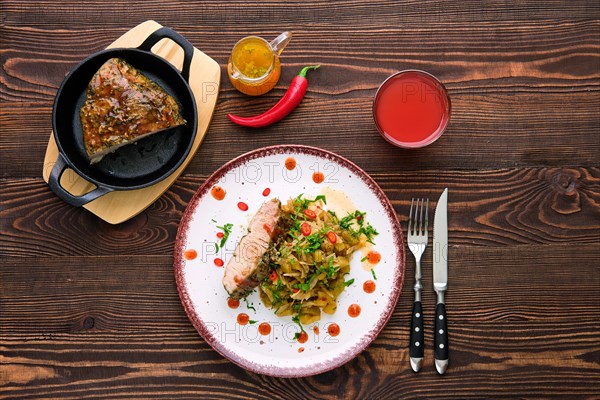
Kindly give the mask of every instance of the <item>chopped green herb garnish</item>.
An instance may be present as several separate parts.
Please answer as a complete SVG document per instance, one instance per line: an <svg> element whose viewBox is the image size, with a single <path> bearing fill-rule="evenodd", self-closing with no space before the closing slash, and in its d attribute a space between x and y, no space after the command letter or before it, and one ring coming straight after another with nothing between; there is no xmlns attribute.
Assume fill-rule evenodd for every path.
<svg viewBox="0 0 600 400"><path fill-rule="evenodd" d="M274 290L270 290L273 297L273 306L278 306L283 300L281 294L281 290L282 290L284 286L282 280L281 282L281 278L278 277Z"/></svg>
<svg viewBox="0 0 600 400"><path fill-rule="evenodd" d="M326 211L330 214L334 223L338 223L339 221L339 220L335 212L331 210Z"/></svg>
<svg viewBox="0 0 600 400"><path fill-rule="evenodd" d="M326 277L328 280L332 278L337 272L339 268L333 264L333 257L329 257L328 260L328 266L322 265L318 267L318 271L326 274Z"/></svg>
<svg viewBox="0 0 600 400"><path fill-rule="evenodd" d="M378 235L378 233L368 222L366 226L361 226L358 232L359 234L363 234L367 237L367 241L372 244L374 244L372 240L374 236Z"/></svg>
<svg viewBox="0 0 600 400"><path fill-rule="evenodd" d="M361 212L357 210L356 210L354 214L354 218L355 218L359 226L362 226L364 222L364 217L366 214L366 212Z"/></svg>
<svg viewBox="0 0 600 400"><path fill-rule="evenodd" d="M338 222L341 228L350 232L354 236L358 236L362 234L366 236L368 242L373 244L373 237L379 234L368 222L365 225L365 218L366 213L356 210L355 212L347 215ZM359 228L358 230L352 229L352 223L355 221Z"/></svg>
<svg viewBox="0 0 600 400"><path fill-rule="evenodd" d="M340 228L348 230L350 227L350 225L352 221L355 217L355 213L351 213L342 218L339 222Z"/></svg>
<svg viewBox="0 0 600 400"><path fill-rule="evenodd" d="M258 322L259 321L253 320L249 320L249 322L248 320L249 324L254 324Z"/></svg>
<svg viewBox="0 0 600 400"><path fill-rule="evenodd" d="M216 247L218 252L219 246L223 248L231 232L232 232L233 224L229 223L226 224L222 226L217 226L217 228L222 230L223 232L223 236L220 241L219 245Z"/></svg>
<svg viewBox="0 0 600 400"><path fill-rule="evenodd" d="M354 283L355 279L353 278L349 280L344 282L344 286L347 287Z"/></svg>
<svg viewBox="0 0 600 400"><path fill-rule="evenodd" d="M300 327L301 331L301 332L305 332L305 331L301 323L300 322L300 314L296 314L292 319L292 321L296 323Z"/></svg>
<svg viewBox="0 0 600 400"><path fill-rule="evenodd" d="M378 280L377 279L374 269L371 269L371 272L374 280Z"/></svg>
<svg viewBox="0 0 600 400"><path fill-rule="evenodd" d="M363 262L367 260L368 258L368 256L363 256L365 257L361 258L361 262Z"/></svg>
<svg viewBox="0 0 600 400"><path fill-rule="evenodd" d="M320 200L325 204L327 204L326 201L326 197L323 195L317 195L315 199L310 202L316 202Z"/></svg>
<svg viewBox="0 0 600 400"><path fill-rule="evenodd" d="M243 299L245 303L247 308L250 309L251 309L256 312L256 308L253 305L253 303L249 303L247 299L248 298L243 298Z"/></svg>
<svg viewBox="0 0 600 400"><path fill-rule="evenodd" d="M316 196L313 200L309 199L302 198L303 194L301 194L294 200L294 204L296 208L295 210L297 214L300 214L300 211L306 210L311 203L314 203L319 201L323 201L324 204L326 204L326 199L324 195L320 195Z"/></svg>
<svg viewBox="0 0 600 400"><path fill-rule="evenodd" d="M302 252L306 254L310 254L313 253L320 248L324 238L318 233L320 232L317 232L305 238L308 244L305 248L301 249L301 253Z"/></svg>
<svg viewBox="0 0 600 400"><path fill-rule="evenodd" d="M311 284L312 280L316 277L317 273L318 272L314 272L304 283L294 285L294 287L295 287L305 292L308 292L310 289Z"/></svg>
<svg viewBox="0 0 600 400"><path fill-rule="evenodd" d="M301 311L302 305L303 304L299 303L294 302L292 306L292 310L297 313L299 313Z"/></svg>

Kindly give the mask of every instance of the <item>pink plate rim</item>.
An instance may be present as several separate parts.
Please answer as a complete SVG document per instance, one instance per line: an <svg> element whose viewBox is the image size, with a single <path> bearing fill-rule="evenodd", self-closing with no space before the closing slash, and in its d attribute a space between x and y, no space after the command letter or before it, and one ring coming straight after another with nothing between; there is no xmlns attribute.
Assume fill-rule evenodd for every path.
<svg viewBox="0 0 600 400"><path fill-rule="evenodd" d="M403 284L405 273L405 254L403 234L396 213L388 198L378 184L363 170L352 162L332 152L315 147L303 145L274 145L253 150L237 157L228 162L214 172L197 190L190 201L182 217L177 233L174 252L174 274L181 302L188 317L197 331L211 347L224 357L236 364L250 371L271 376L293 378L310 376L326 372L341 366L354 358L364 350L379 334L390 318L397 304ZM213 185L218 181L229 171L250 160L276 154L303 154L322 157L338 163L351 171L367 185L383 206L392 227L393 240L397 249L396 266L394 276L394 283L387 308L382 314L376 324L374 329L360 339L356 345L349 350L326 363L316 366L298 367L292 368L281 365L263 366L241 357L232 350L227 348L212 335L202 319L196 311L187 289L184 279L184 269L185 263L183 255L191 218L196 208Z"/></svg>

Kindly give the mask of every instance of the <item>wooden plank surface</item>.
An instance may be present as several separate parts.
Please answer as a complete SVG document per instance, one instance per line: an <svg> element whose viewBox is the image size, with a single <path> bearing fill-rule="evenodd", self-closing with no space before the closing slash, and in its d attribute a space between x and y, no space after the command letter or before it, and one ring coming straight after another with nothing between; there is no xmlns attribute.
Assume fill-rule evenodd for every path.
<svg viewBox="0 0 600 400"><path fill-rule="evenodd" d="M287 381L251 374L225 361L197 336L180 305L173 280L170 256L54 257L41 266L30 259L12 259L0 278L13 284L5 288L0 323L3 328L4 353L8 383L3 387L8 398L37 394L50 397L65 395L81 398L102 398L125 391L143 397L158 393L173 398L191 391L207 395L249 396L283 398L321 394L331 398L336 394L349 398L389 396L447 397L449 392L460 398L483 397L504 392L511 397L556 397L593 395L597 386L599 341L597 322L600 317L597 294L600 289L600 272L594 263L600 256L600 248L566 245L550 246L526 245L517 251L510 247L452 247L451 251L460 262L452 263L452 274L462 279L452 281L452 289L448 294L448 316L452 329L452 371L441 379L429 363L418 375L409 371L406 341L412 304L409 285L385 329L369 349L344 367L316 377ZM423 300L432 313L435 297L432 291L425 291ZM544 274L537 273L539 259L544 259ZM414 263L410 259L407 279L411 280ZM580 261L567 270L563 267L574 258ZM425 270L424 279L431 279L431 270ZM577 287L577 297L569 295L573 287ZM30 288L45 287L33 295ZM424 328L429 332L433 329L430 322Z"/></svg>
<svg viewBox="0 0 600 400"><path fill-rule="evenodd" d="M407 398L597 398L600 391L600 84L600 7L597 1L414 1L204 2L164 1L64 2L2 0L0 4L0 354L0 399L52 398L256 398L267 399L346 398L388 399ZM451 337L451 365L447 375L440 378L429 361L418 375L408 365L408 336L414 260L408 255L405 287L389 324L367 350L343 367L311 378L283 380L252 374L230 363L210 348L192 327L179 301L173 276L172 255L178 223L192 194L213 171L233 157L258 147L281 143L313 144L349 158L370 173L389 197L404 227L411 196L437 197L444 187L450 187L450 239L451 287L447 297ZM60 201L41 179L54 95L66 73L88 54L101 50L133 26L150 18L175 29L221 65L221 89L214 117L201 148L180 179L148 209L128 222L114 226ZM394 148L378 136L371 120L371 99L383 79L399 69L420 68L436 74L448 87L454 109L448 132L434 145L413 152ZM234 91L223 70L232 45L248 33L272 38L285 29L295 33L282 58L283 74L275 89L263 97L249 98ZM301 66L317 62L323 66L309 77L309 92L300 107L283 122L257 132L235 126L226 119L226 113L253 114L274 105ZM426 312L432 313L435 295L427 289L423 298ZM431 350L432 338L426 335L426 349ZM431 269L424 270L425 280L431 281Z"/></svg>
<svg viewBox="0 0 600 400"><path fill-rule="evenodd" d="M561 243L596 244L600 241L600 168L523 168L505 170L408 172L396 175L372 175L388 196L402 224L406 223L410 205L410 193L431 197L433 208L435 196L448 186L453 193L449 204L450 244L473 246L494 246ZM185 174L162 197L140 216L114 227L96 218L87 211L74 208L60 201L40 179L6 180L0 198L5 208L0 215L6 222L3 239L6 245L0 254L13 257L85 255L94 256L111 255L160 255L172 252L178 224L187 203L206 177Z"/></svg>
<svg viewBox="0 0 600 400"><path fill-rule="evenodd" d="M317 144L356 161L369 172L399 172L409 169L463 168L474 169L494 167L534 166L595 165L600 157L600 139L593 132L600 130L600 120L596 112L600 106L599 38L600 24L598 20L580 20L560 19L558 23L549 21L444 24L442 28L437 21L423 22L419 29L385 22L380 26L369 24L365 29L348 28L350 34L337 38L339 27L298 23L290 28L296 35L282 57L285 67L276 89L265 96L254 99L239 95L225 77L213 121L203 144L187 171L209 174L232 157L261 146L282 143ZM0 120L11 135L0 135L0 144L3 154L0 164L1 176L38 177L51 117L49 112L56 90L66 73L84 57L103 48L127 29L38 30L10 26L2 38L10 47L9 58L0 74L4 82L0 99L13 100L0 110ZM390 146L378 136L370 117L372 98L379 84L395 70L420 67L438 75L449 87L454 112L447 133L434 145L422 150L406 153ZM230 112L253 114L266 109L280 97L300 66L318 61L324 67L310 77L310 91L298 111L283 123L266 128L260 134L233 125L225 116ZM232 44L243 34L238 28L223 33L221 28L202 25L196 29L175 27L224 67ZM245 30L271 37L286 26L262 31L248 23ZM54 43L59 53L48 53L41 40ZM236 142L229 152L218 151L231 142L233 136ZM340 110L349 110L344 118L338 118ZM23 167L10 173L15 162ZM32 126L25 136L23 128ZM74 51L73 36L78 40Z"/></svg>

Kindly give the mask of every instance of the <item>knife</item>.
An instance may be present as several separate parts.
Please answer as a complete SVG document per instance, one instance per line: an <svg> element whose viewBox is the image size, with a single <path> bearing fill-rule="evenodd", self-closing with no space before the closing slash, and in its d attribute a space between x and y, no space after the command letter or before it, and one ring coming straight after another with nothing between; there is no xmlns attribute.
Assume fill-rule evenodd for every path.
<svg viewBox="0 0 600 400"><path fill-rule="evenodd" d="M437 294L437 299L435 319L434 345L435 365L439 374L445 374L448 364L448 338L446 313L444 296L447 289L448 267L447 263L448 249L448 224L447 215L448 189L446 188L438 200L435 212L434 221L433 244L433 279L434 289Z"/></svg>

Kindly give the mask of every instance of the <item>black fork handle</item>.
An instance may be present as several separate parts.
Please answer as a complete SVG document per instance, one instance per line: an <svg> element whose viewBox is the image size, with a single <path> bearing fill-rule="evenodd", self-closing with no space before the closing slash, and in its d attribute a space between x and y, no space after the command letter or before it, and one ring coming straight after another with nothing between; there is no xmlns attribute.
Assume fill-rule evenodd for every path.
<svg viewBox="0 0 600 400"><path fill-rule="evenodd" d="M424 357L424 328L422 307L422 303L419 301L415 301L413 307L411 322L409 353L411 365L412 369L416 372L420 370Z"/></svg>

